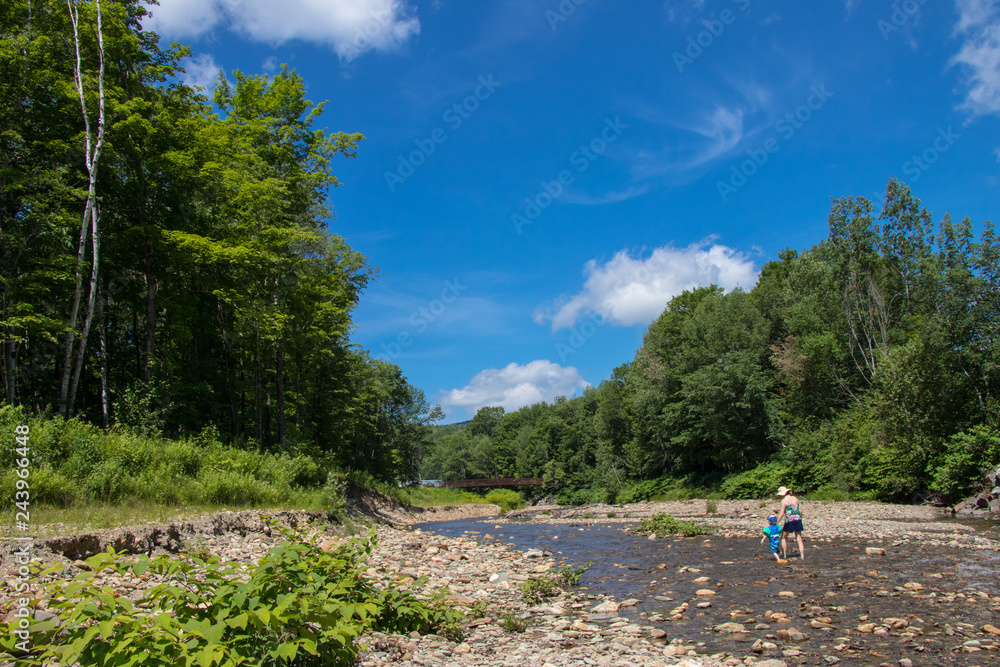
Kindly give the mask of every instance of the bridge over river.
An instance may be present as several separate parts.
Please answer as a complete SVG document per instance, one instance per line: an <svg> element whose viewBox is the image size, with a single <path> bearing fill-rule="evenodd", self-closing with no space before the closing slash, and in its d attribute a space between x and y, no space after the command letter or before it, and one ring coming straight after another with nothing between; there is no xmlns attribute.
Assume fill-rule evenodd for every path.
<svg viewBox="0 0 1000 667"><path fill-rule="evenodd" d="M440 486L451 488L497 487L526 486L539 486L543 485L543 478L494 478L492 479L472 479L445 481Z"/></svg>

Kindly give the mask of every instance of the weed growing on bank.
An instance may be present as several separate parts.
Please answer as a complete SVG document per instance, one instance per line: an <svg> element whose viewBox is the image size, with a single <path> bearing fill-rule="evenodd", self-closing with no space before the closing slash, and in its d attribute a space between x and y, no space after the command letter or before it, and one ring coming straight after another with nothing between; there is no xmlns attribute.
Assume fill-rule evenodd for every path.
<svg viewBox="0 0 1000 667"><path fill-rule="evenodd" d="M588 568L593 565L593 560L581 566L567 565L543 574L530 578L520 585L522 601L530 605L535 605L559 594L564 587L577 585Z"/></svg>
<svg viewBox="0 0 1000 667"><path fill-rule="evenodd" d="M507 633L523 633L527 628L527 623L526 619L520 617L511 612L504 612L499 617L501 626Z"/></svg>
<svg viewBox="0 0 1000 667"><path fill-rule="evenodd" d="M301 665L354 664L360 649L356 639L366 631L436 633L456 640L461 638L463 614L445 602L446 589L430 590L422 579L407 587L391 580L387 572L370 575L365 562L375 546L374 531L365 539L354 539L327 553L303 533L275 526L286 537L255 566L249 567L191 553L184 559L165 557L128 559L110 550L87 559L92 572L83 572L70 582L57 581L44 586L49 611L56 616L32 624L33 646L27 654L16 649L15 620L0 639L0 649L23 665L68 664L141 664L164 667L187 664L238 665ZM161 580L135 604L97 583L99 573L151 575ZM43 576L62 570L59 564L36 574Z"/></svg>
<svg viewBox="0 0 1000 667"><path fill-rule="evenodd" d="M658 536L673 535L680 535L686 537L691 537L708 534L712 532L710 528L697 525L695 522L679 520L667 513L660 513L642 520L632 529L638 534L644 535L653 534Z"/></svg>

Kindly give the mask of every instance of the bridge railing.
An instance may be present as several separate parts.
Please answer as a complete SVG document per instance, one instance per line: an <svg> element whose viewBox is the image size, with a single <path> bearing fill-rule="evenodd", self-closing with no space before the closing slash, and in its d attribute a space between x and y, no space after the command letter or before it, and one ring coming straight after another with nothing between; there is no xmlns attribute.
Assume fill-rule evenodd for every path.
<svg viewBox="0 0 1000 667"><path fill-rule="evenodd" d="M542 478L495 478L491 479L472 479L445 481L442 486L450 488L489 487L496 486L540 486L544 483Z"/></svg>

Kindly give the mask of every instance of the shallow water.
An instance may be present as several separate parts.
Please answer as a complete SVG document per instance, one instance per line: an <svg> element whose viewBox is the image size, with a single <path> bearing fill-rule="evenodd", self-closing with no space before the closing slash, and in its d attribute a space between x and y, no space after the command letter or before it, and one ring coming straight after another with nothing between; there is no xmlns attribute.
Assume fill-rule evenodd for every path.
<svg viewBox="0 0 1000 667"><path fill-rule="evenodd" d="M506 523L497 528L491 520L466 520L423 524L416 527L439 535L477 537L488 533L523 550L537 547L577 565L593 561L579 585L590 592L643 600L638 606L622 610L622 614L642 623L662 627L670 638L707 642L710 652L748 653L753 642L790 625L810 636L808 640L795 645L803 655L787 657L773 651L763 657L780 657L790 665L826 665L825 656L836 655L843 665L876 665L909 656L916 665L1000 665L1000 652L962 653L958 649L976 633L957 624L966 622L977 629L987 623L1000 626L1000 612L992 610L989 600L943 602L944 597L958 593L1000 595L1000 553L925 546L913 543L888 546L886 557L865 556L865 542L847 538L828 541L805 540L807 561L795 558L778 565L759 539L706 537L652 541L623 531L620 524L557 524ZM889 635L858 634L856 626L888 617L903 617L925 633L912 639ZM751 632L740 635L721 635L712 629L725 621L741 623ZM685 601L691 604L680 620L650 621L648 617L658 613L668 617L671 610ZM830 618L834 630L810 628L812 618ZM786 612L791 623L771 623L765 612ZM913 581L927 587L916 595L896 588ZM977 526L985 535L996 536L996 524ZM695 597L696 589L715 589L714 597ZM709 599L712 607L697 609L696 603ZM695 577L710 577L708 583L693 583ZM770 624L770 629L753 630L758 623ZM677 573L681 568L696 568L698 572ZM794 598L778 596L781 591L795 594ZM833 647L846 644L850 647L839 651ZM788 549L797 555L791 540Z"/></svg>

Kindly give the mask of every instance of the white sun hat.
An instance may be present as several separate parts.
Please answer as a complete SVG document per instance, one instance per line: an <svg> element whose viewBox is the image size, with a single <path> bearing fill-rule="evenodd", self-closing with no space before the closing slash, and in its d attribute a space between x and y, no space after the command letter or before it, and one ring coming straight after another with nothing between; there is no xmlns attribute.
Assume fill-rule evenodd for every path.
<svg viewBox="0 0 1000 667"><path fill-rule="evenodd" d="M790 493L790 489L784 486L780 486L775 494L779 497L782 497Z"/></svg>

